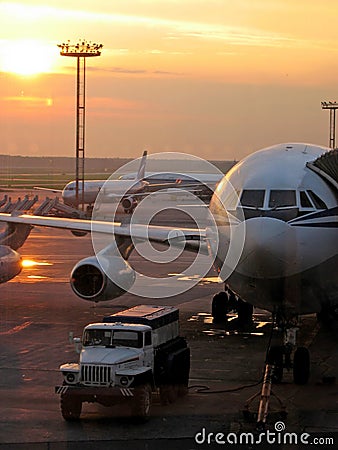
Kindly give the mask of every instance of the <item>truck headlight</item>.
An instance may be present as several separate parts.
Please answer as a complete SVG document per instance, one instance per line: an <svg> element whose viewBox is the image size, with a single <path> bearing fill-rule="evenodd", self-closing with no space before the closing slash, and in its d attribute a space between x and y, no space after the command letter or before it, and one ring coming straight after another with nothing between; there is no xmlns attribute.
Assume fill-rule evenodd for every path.
<svg viewBox="0 0 338 450"><path fill-rule="evenodd" d="M78 373L74 372L65 372L64 374L63 372L64 378L67 384L74 384L78 382Z"/></svg>
<svg viewBox="0 0 338 450"><path fill-rule="evenodd" d="M134 378L133 376L121 375L122 376L118 376L117 381L118 385L125 387L130 387L134 380Z"/></svg>
<svg viewBox="0 0 338 450"><path fill-rule="evenodd" d="M120 384L123 386L127 386L129 382L128 378L126 376L122 376L120 379Z"/></svg>

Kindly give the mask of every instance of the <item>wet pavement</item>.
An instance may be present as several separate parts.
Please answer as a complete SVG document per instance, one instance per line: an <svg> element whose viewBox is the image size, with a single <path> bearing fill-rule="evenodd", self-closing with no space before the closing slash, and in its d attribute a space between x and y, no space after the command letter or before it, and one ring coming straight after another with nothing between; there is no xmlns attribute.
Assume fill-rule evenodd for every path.
<svg viewBox="0 0 338 450"><path fill-rule="evenodd" d="M226 325L214 325L210 314L212 295L220 290L212 272L199 284L189 291L169 299L159 300L159 304L171 304L179 307L181 334L186 337L191 348L191 374L189 395L173 404L162 406L155 395L151 419L147 424L135 425L120 408L105 408L95 404L85 404L80 423L65 423L61 417L58 396L54 394L54 388L61 380L58 368L61 363L76 361L77 356L72 345L67 342L70 330L78 337L87 323L100 320L105 315L142 303L155 304L154 299L146 299L127 294L113 301L96 305L78 299L72 292L68 282L71 269L78 260L92 253L90 236L76 238L68 232L35 228L21 250L22 256L39 263L25 268L19 276L0 287L0 449L42 449L145 449L172 448L185 450L201 448L222 448L223 444L201 445L194 437L203 438L202 430L215 434L254 432L256 428L255 417L258 407L258 398L250 404L251 421L242 415L247 400L260 390L266 350L271 330L271 316L267 311L255 310L254 325L238 331L234 315ZM338 437L338 391L335 379L338 370L337 333L318 327L315 316L307 316L302 319L299 344L310 346L312 366L310 382L305 386L295 386L292 381L292 374L286 372L282 384L273 386L273 393L281 400L287 412L287 418L279 415L281 407L277 399L272 400L266 428L273 431L277 421L282 421L288 432L317 434ZM167 274L180 272L193 256L185 254L182 261L166 265ZM134 254L130 261L135 267L144 265L140 256ZM296 448L285 445L280 448Z"/></svg>

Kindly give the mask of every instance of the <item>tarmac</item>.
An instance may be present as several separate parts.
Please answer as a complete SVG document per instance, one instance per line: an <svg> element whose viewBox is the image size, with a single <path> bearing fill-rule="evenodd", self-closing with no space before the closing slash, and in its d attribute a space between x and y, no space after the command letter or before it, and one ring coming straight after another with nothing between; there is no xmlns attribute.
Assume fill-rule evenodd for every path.
<svg viewBox="0 0 338 450"><path fill-rule="evenodd" d="M125 449L163 449L190 450L202 448L236 448L235 439L246 433L253 433L257 438L256 419L259 396L246 408L248 399L260 391L266 351L271 331L271 316L269 312L255 309L253 325L237 331L235 315L227 324L215 325L210 314L212 296L223 287L216 283L213 272L192 289L174 297L157 300L138 297L128 293L112 301L95 304L78 299L69 286L69 274L77 261L93 253L90 236L75 237L67 231L35 228L20 251L24 259L36 261L14 279L0 287L0 450ZM96 404L85 404L79 423L68 423L63 420L60 412L58 395L54 394L54 388L62 379L57 367L66 362L77 361L78 356L68 340L69 331L80 337L83 327L88 323L101 320L103 316L139 304L173 304L179 308L181 334L187 338L191 351L190 393L173 404L162 406L156 394L153 399L151 418L146 424L134 424L127 413L119 408L106 408ZM298 439L305 433L309 433L311 444L315 436L335 439L335 445L318 445L318 448L338 448L338 392L336 379L338 369L337 332L319 326L314 315L303 317L299 335L299 344L309 346L311 354L311 375L309 383L304 386L293 385L292 374L286 372L282 383L274 386L265 432L275 432L280 441L273 444L244 445L240 448L297 448L283 441L284 432L295 433ZM182 272L193 256L185 252L181 259L160 268L168 274ZM132 254L130 262L136 269L146 266L141 256ZM277 433L277 423L281 423L283 433ZM151 266L151 272L156 276L156 266Z"/></svg>

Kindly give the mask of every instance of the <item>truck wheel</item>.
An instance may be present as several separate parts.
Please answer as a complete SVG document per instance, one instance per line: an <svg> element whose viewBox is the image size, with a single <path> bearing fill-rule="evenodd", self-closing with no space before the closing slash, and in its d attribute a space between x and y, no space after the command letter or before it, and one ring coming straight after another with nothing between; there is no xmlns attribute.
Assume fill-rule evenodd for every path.
<svg viewBox="0 0 338 450"><path fill-rule="evenodd" d="M148 383L144 385L140 386L135 390L134 398L134 402L132 408L132 414L135 419L139 421L146 421L150 418L151 398L151 387Z"/></svg>
<svg viewBox="0 0 338 450"><path fill-rule="evenodd" d="M65 395L61 395L60 402L60 406L62 415L65 421L75 421L79 419L81 414L82 406L82 402L74 397Z"/></svg>
<svg viewBox="0 0 338 450"><path fill-rule="evenodd" d="M162 405L166 405L170 403L169 400L169 385L161 385L159 390L160 394L160 400Z"/></svg>
<svg viewBox="0 0 338 450"><path fill-rule="evenodd" d="M167 405L175 402L176 399L179 394L179 390L177 385L167 384L160 386L160 396L161 404L163 405Z"/></svg>
<svg viewBox="0 0 338 450"><path fill-rule="evenodd" d="M183 397L187 395L188 393L188 385L186 384L181 384L179 385L178 386L178 395L179 397Z"/></svg>

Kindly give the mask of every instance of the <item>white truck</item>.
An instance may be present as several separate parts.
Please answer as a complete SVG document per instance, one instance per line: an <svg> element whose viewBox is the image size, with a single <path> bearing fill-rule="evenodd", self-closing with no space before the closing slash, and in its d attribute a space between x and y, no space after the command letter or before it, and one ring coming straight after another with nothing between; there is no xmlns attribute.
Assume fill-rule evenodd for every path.
<svg viewBox="0 0 338 450"><path fill-rule="evenodd" d="M140 305L121 312L104 317L102 323L89 324L84 328L82 340L73 338L80 354L79 363L69 363L59 366L63 376L63 385L55 387L55 392L60 395L61 414L66 421L79 420L83 402L96 402L106 406L112 406L122 402L129 402L133 418L141 420L149 419L152 393L159 392L162 405L173 402L177 396L182 396L187 393L190 367L190 350L185 339L179 336L179 310L171 306L158 306Z"/></svg>

